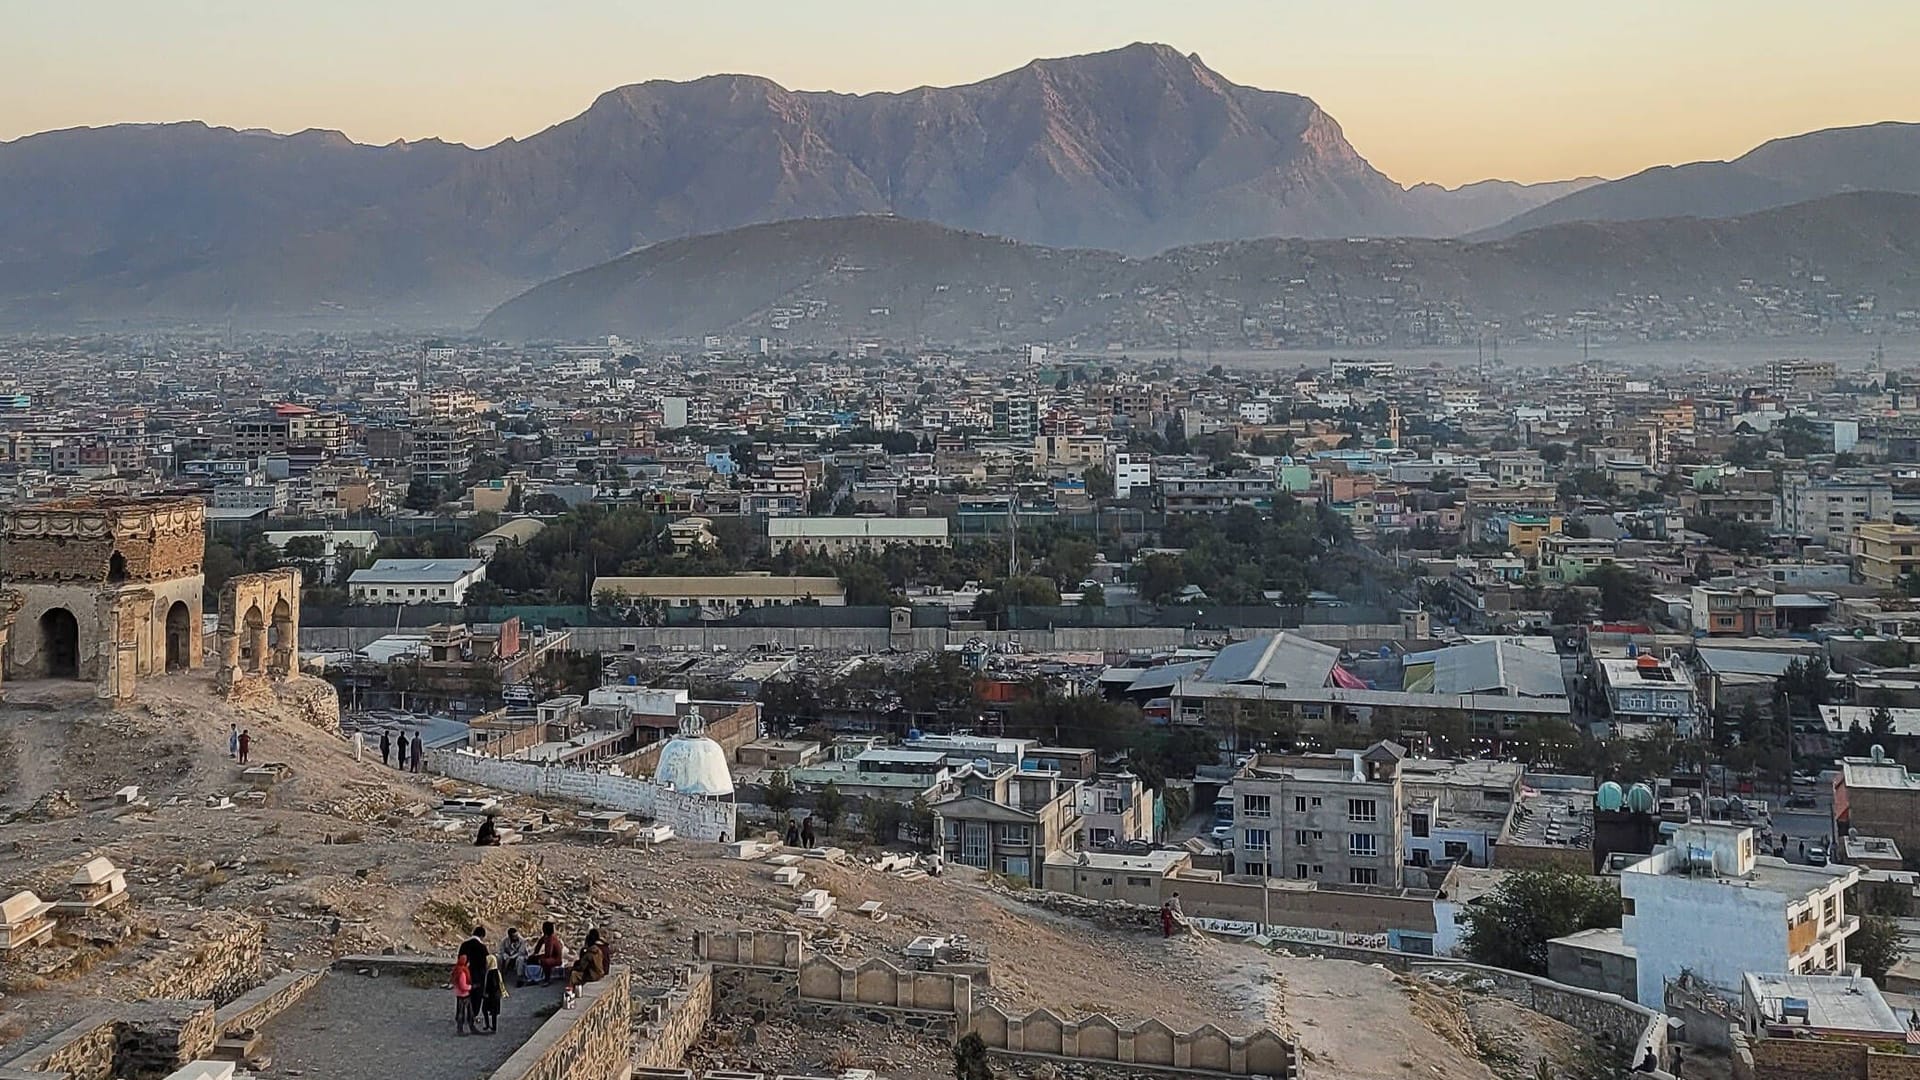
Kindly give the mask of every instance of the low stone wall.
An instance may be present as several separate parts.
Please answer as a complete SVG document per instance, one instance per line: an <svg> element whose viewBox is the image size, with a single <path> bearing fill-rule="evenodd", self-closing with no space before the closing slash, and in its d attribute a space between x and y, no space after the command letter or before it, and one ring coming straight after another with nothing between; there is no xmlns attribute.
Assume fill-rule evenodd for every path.
<svg viewBox="0 0 1920 1080"><path fill-rule="evenodd" d="M1865 1044L1829 1039L1774 1037L1753 1039L1741 1032L1733 1035L1732 1072L1735 1080L1920 1080L1920 1057L1893 1050L1876 1050Z"/></svg>
<svg viewBox="0 0 1920 1080"><path fill-rule="evenodd" d="M504 935L503 925L520 924L524 931L538 924L534 921L545 909L540 890L540 867L524 848L462 846L448 850L440 870L445 878L436 882L414 919L423 930L455 940L465 939L475 922L488 925L495 941Z"/></svg>
<svg viewBox="0 0 1920 1080"><path fill-rule="evenodd" d="M632 1016L629 967L616 967L603 980L583 986L572 1008L556 1012L510 1058L491 1074L491 1080L625 1080L631 1074L632 1062L629 1039Z"/></svg>
<svg viewBox="0 0 1920 1080"><path fill-rule="evenodd" d="M629 812L670 826L679 837L708 842L737 839L734 803L680 793L647 780L616 774L502 760L458 751L438 750L427 752L423 763L429 772L484 786L529 795L577 802Z"/></svg>
<svg viewBox="0 0 1920 1080"><path fill-rule="evenodd" d="M707 965L688 965L676 971L676 985L658 992L644 995L639 1006L638 1027L634 1039L633 1061L637 1067L672 1068L677 1066L700 1037L713 1013L715 994L713 972Z"/></svg>
<svg viewBox="0 0 1920 1080"><path fill-rule="evenodd" d="M325 972L317 970L303 970L285 973L248 992L216 1011L215 1018L216 1035L245 1030L258 1030L270 1020L294 1004L320 981Z"/></svg>
<svg viewBox="0 0 1920 1080"><path fill-rule="evenodd" d="M210 1002L159 1000L119 1005L104 1009L5 1064L6 1069L54 1074L76 1080L159 1080L211 1051L216 1040L214 1009Z"/></svg>
<svg viewBox="0 0 1920 1080"><path fill-rule="evenodd" d="M713 966L714 1012L744 1012L757 1020L776 1013L809 1023L858 1020L953 1037L973 1031L996 1053L1079 1063L1129 1065L1132 1071L1177 1071L1288 1078L1296 1076L1295 1048L1275 1032L1265 1029L1246 1036L1231 1036L1211 1026L1180 1033L1155 1020L1124 1026L1100 1014L1074 1021L1042 1009L1018 1017L993 1006L974 1005L972 980L964 975L904 970L880 958L852 964L810 955L800 933L737 931L697 933L694 946L700 960Z"/></svg>
<svg viewBox="0 0 1920 1080"><path fill-rule="evenodd" d="M119 993L129 999L154 998L208 1000L219 1006L232 1001L261 983L264 965L264 924L252 915L224 909L201 912L178 912L165 920L169 925L186 928L171 947L124 970L116 978Z"/></svg>

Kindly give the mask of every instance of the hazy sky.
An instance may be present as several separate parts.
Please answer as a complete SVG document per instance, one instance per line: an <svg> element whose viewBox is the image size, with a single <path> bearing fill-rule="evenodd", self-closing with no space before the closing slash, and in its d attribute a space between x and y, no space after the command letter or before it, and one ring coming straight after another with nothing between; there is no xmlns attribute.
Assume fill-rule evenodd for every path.
<svg viewBox="0 0 1920 1080"><path fill-rule="evenodd" d="M1493 176L1525 180L1630 172L1651 164L1733 156L1772 136L1883 119L1920 120L1920 0L1035 0L886 0L380 0L0 0L0 140L58 127L183 119L284 131L334 127L363 142L436 136L478 145L530 133L582 111L599 92L626 83L726 71L765 74L792 88L868 91L973 81L1040 56L1069 55L1150 39L1194 53L1233 81L1309 94L1339 121L1359 151L1396 180L1456 183Z"/></svg>

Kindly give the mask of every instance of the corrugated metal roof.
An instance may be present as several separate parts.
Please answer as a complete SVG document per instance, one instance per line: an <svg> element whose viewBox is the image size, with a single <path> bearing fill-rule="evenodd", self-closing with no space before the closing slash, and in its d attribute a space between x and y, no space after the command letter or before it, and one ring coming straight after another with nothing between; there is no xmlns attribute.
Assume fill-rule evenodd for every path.
<svg viewBox="0 0 1920 1080"><path fill-rule="evenodd" d="M1700 660L1708 669L1718 674L1745 674L1781 677L1798 657L1794 654L1745 649L1721 649L1701 647L1696 650Z"/></svg>
<svg viewBox="0 0 1920 1080"><path fill-rule="evenodd" d="M1220 683L1255 683L1293 687L1324 687L1340 654L1340 649L1295 634L1278 633L1232 644L1222 649L1206 669L1204 681Z"/></svg>
<svg viewBox="0 0 1920 1080"><path fill-rule="evenodd" d="M1495 640L1407 655L1405 662L1408 672L1404 686L1408 691L1448 694L1505 694L1546 698L1565 697L1567 692L1559 656L1508 641ZM1431 675L1413 670L1431 664Z"/></svg>

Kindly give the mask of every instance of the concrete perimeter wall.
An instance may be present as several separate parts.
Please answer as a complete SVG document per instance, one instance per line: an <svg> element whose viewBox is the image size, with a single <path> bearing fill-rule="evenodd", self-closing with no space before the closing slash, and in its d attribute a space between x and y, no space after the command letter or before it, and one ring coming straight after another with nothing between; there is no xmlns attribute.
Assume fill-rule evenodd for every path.
<svg viewBox="0 0 1920 1080"><path fill-rule="evenodd" d="M428 751L423 762L429 772L488 787L529 795L578 802L628 812L668 825L682 838L709 842L737 838L734 803L683 794L646 780L615 774L517 762L447 750Z"/></svg>
<svg viewBox="0 0 1920 1080"><path fill-rule="evenodd" d="M1920 1080L1920 1057L1891 1050L1877 1050L1865 1044L1831 1039L1774 1037L1750 1039L1743 1033L1733 1035L1732 1073L1735 1080Z"/></svg>
<svg viewBox="0 0 1920 1080"><path fill-rule="evenodd" d="M1189 644L1190 631L1183 627L1064 627L1021 631L953 630L943 627L919 627L900 639L884 627L570 627L568 647L573 651L611 653L633 648L678 647L706 652L719 645L736 654L773 640L786 650L805 646L824 651L885 651L891 646L923 651L938 651L977 638L995 645L1016 642L1025 651L1089 651L1173 648ZM393 631L391 627L301 626L301 647L311 651L354 651ZM1359 624L1355 625L1310 625L1288 628L1286 632L1330 643L1358 640L1400 640L1404 634L1399 624ZM1244 638L1273 631L1267 627L1206 631L1205 636Z"/></svg>
<svg viewBox="0 0 1920 1080"><path fill-rule="evenodd" d="M878 958L851 965L810 954L800 933L733 931L697 933L694 946L698 959L714 968L715 1012L737 1009L791 1015L805 1022L868 1021L902 1025L955 1037L969 1032L979 1035L992 1052L1092 1065L1127 1065L1129 1074L1175 1071L1291 1079L1298 1075L1295 1048L1276 1033L1266 1029L1235 1037L1209 1025L1192 1032L1178 1032L1155 1019L1125 1026L1101 1014L1070 1020L1043 1008L1019 1016L990 1005L974 1005L971 978L949 973L904 970Z"/></svg>

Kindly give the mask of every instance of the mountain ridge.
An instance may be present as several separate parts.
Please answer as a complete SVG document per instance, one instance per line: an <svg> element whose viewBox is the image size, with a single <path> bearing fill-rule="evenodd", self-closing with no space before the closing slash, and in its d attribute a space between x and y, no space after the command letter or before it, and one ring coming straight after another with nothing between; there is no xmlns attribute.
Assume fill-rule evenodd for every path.
<svg viewBox="0 0 1920 1080"><path fill-rule="evenodd" d="M1893 311L1920 308L1920 196L1868 192L1847 194L1736 218L1562 224L1490 241L1399 238L1366 241L1275 239L1207 242L1140 259L1101 250L1045 248L916 220L882 216L795 220L667 241L537 286L500 306L479 325L481 334L507 339L585 339L609 332L640 340L681 340L719 333L828 344L861 337L984 346L1042 340L1086 348L1164 344L1207 337L1289 346L1351 343L1354 337L1384 345L1433 344L1435 333L1469 342L1491 326L1630 326L1636 334L1682 340L1703 332L1757 336L1798 328L1848 324L1879 305ZM1796 267L1777 280L1756 273L1755 266Z"/></svg>
<svg viewBox="0 0 1920 1080"><path fill-rule="evenodd" d="M365 145L323 128L269 137L191 122L49 132L0 145L0 186L17 197L0 206L0 318L27 322L87 317L294 318L343 310L405 321L472 319L529 285L657 241L787 218L891 211L1052 245L1120 247L1142 254L1201 240L1263 235L1432 234L1485 225L1530 200L1526 189L1412 194L1365 162L1332 118L1305 96L1239 85L1165 45L1138 44L1107 52L1045 59L970 84L858 95L789 90L759 75L717 75L686 82L652 80L604 91L584 111L531 135L478 149L437 139Z"/></svg>
<svg viewBox="0 0 1920 1080"><path fill-rule="evenodd" d="M1852 191L1868 190L1920 194L1920 123L1888 122L1820 129L1771 139L1732 159L1654 166L1628 176L1572 192L1485 229L1467 231L1470 239L1507 237L1541 226L1575 221L1618 221L1680 216L1724 218Z"/></svg>

